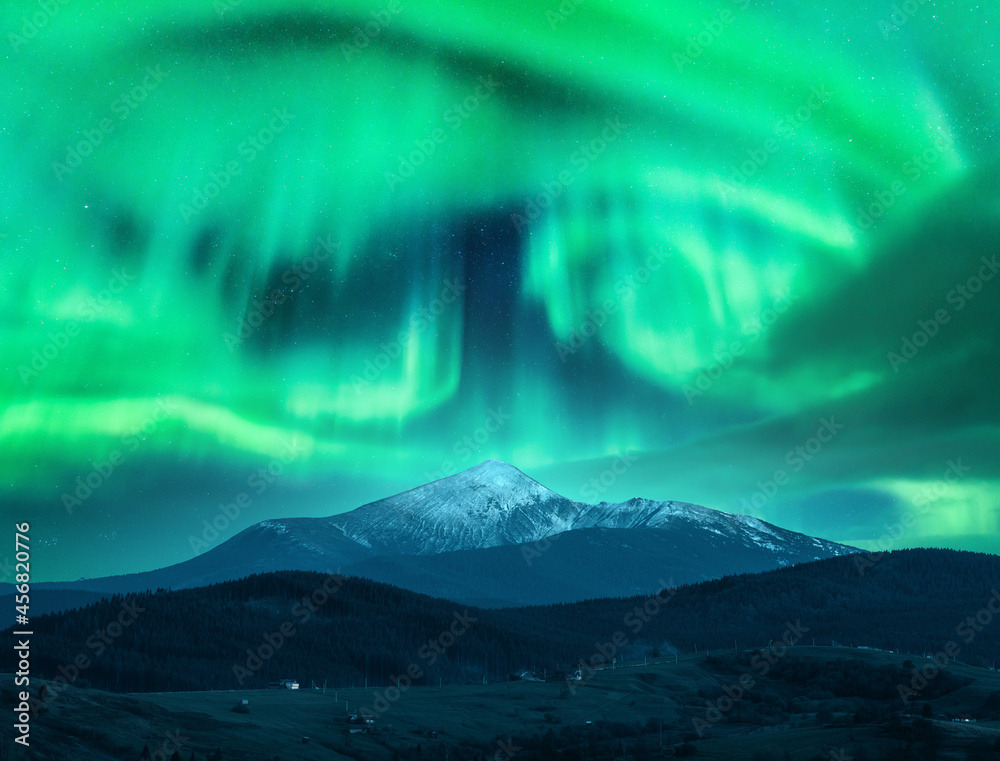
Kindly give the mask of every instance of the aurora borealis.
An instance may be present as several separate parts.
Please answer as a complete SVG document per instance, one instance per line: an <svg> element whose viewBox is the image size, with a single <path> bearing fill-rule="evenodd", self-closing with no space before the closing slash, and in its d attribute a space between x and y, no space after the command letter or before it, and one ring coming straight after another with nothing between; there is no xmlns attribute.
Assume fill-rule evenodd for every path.
<svg viewBox="0 0 1000 761"><path fill-rule="evenodd" d="M0 81L0 502L5 520L32 522L36 581L148 570L193 556L189 538L244 490L250 495L225 537L268 517L331 515L495 457L575 500L672 499L758 516L781 526L868 548L939 546L1000 552L1000 309L1000 49L1000 7L986 3L837 1L820 8L789 2L514 2L236 0L116 1L10 0L0 12L4 41Z"/></svg>

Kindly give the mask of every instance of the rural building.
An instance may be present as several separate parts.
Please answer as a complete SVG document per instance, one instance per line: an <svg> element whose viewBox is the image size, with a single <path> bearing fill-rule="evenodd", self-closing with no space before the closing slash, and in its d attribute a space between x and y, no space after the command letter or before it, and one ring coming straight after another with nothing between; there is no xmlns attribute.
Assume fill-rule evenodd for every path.
<svg viewBox="0 0 1000 761"><path fill-rule="evenodd" d="M348 718L348 723L349 733L353 734L362 733L374 733L375 729L375 720L373 716L350 714Z"/></svg>

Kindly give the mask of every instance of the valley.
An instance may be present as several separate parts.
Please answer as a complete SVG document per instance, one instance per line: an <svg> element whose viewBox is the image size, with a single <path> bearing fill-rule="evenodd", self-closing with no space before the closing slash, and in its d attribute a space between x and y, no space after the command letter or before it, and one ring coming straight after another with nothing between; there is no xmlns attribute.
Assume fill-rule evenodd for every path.
<svg viewBox="0 0 1000 761"><path fill-rule="evenodd" d="M71 686L33 719L34 759L64 758L69 751L79 760L138 759L144 744L152 754L165 746L167 760L176 748L183 758L212 758L218 748L224 761L264 761L298 759L313 761L420 759L656 759L680 756L693 746L697 758L725 760L795 761L900 758L987 759L1000 750L1000 676L995 671L958 664L947 667L958 687L937 697L904 705L893 695L878 695L872 683L845 684L834 693L794 679L794 671L816 669L832 674L905 672L907 656L859 649L802 646L792 648L778 660L787 670L742 670L733 663L734 651L635 662L595 671L591 678L575 685L558 680L366 689L328 685L325 689L221 691L119 695ZM349 734L347 716L365 708L376 716L374 734ZM755 684L742 695L729 697L726 691L738 673L754 673ZM12 691L11 679L3 676L0 689L5 705ZM951 721L957 715L967 715L976 721ZM233 712L247 700L246 713Z"/></svg>
<svg viewBox="0 0 1000 761"><path fill-rule="evenodd" d="M185 743L150 761L286 761L290 759L467 760L516 758L528 761L638 760L683 756L760 761L898 761L913 759L990 760L1000 749L1000 677L994 669L1000 648L996 611L1000 593L1000 557L947 550L904 550L884 554L835 557L762 573L737 575L691 585L663 586L657 594L518 608L474 608L356 577L285 570L199 588L118 596L33 620L30 698L32 760L62 759L69 750L80 761L130 760L174 736ZM7 711L18 704L12 675L0 676L0 702ZM375 720L373 733L350 733L347 717L359 713ZM298 690L267 689L286 678L299 683ZM128 609L129 625L110 629Z"/></svg>

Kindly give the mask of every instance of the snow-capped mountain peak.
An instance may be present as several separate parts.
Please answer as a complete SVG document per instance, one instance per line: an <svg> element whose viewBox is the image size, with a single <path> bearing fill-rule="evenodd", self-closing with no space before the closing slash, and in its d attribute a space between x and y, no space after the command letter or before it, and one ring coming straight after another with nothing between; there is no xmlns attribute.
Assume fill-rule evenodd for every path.
<svg viewBox="0 0 1000 761"><path fill-rule="evenodd" d="M795 554L806 536L772 526L750 516L735 515L690 503L634 498L622 503L602 502L596 505L572 501L550 490L511 465L497 460L488 460L468 469L327 520L346 537L378 555L426 555L534 542L559 533L579 529L671 530L679 537L691 531L748 546L762 547L775 554L779 563ZM840 554L850 549L824 541L821 546L825 554Z"/></svg>
<svg viewBox="0 0 1000 761"><path fill-rule="evenodd" d="M857 551L853 548L786 530L750 516L736 515L688 503L634 498L622 503L583 504L558 495L509 464L491 459L467 470L341 514L323 518L284 518L257 523L216 547L181 564L135 576L80 582L96 589L117 591L201 585L267 571L295 569L352 573L450 599L503 604L564 601L602 595L618 596L650 592L662 577L685 583L741 572L765 570Z"/></svg>
<svg viewBox="0 0 1000 761"><path fill-rule="evenodd" d="M552 491L511 465L497 460L488 460L466 470L329 519L330 523L345 537L377 554L422 555L533 542L570 529L669 529L683 533L693 530L749 545L763 546L782 556L800 544L801 535L771 526L751 516L739 516L689 503L633 498L626 502L590 504L572 501ZM823 543L828 554L840 554L840 545Z"/></svg>
<svg viewBox="0 0 1000 761"><path fill-rule="evenodd" d="M488 460L462 472L366 505L331 520L350 538L376 551L419 555L496 546L535 540L554 533L552 516L573 513L575 504L543 486L509 464L495 460Z"/></svg>
<svg viewBox="0 0 1000 761"><path fill-rule="evenodd" d="M559 496L529 477L513 466L498 460L488 460L434 484L447 482L449 488L457 492L469 489L485 489L496 494L505 496L503 503L508 508L519 505L533 503Z"/></svg>

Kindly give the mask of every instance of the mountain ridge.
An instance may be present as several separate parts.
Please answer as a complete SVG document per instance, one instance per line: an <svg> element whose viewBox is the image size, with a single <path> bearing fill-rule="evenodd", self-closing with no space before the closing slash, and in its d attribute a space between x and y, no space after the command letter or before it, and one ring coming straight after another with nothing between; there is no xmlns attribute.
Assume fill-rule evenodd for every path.
<svg viewBox="0 0 1000 761"><path fill-rule="evenodd" d="M173 566L125 576L36 584L33 589L121 593L160 588L184 589L276 570L331 571L359 575L426 594L497 606L575 601L584 597L638 594L655 586L659 578L671 576L679 583L691 583L747 571L761 571L859 551L851 547L786 530L751 516L733 514L689 503L635 497L624 502L582 503L559 495L505 462L490 459L469 469L330 517L270 519L258 522L203 553ZM498 567L505 568L506 578L499 578Z"/></svg>

